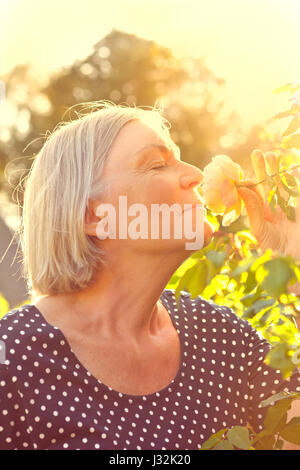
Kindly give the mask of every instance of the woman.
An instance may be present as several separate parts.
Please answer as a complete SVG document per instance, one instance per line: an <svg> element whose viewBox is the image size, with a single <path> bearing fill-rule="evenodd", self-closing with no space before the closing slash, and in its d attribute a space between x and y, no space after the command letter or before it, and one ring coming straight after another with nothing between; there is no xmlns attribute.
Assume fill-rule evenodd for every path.
<svg viewBox="0 0 300 470"><path fill-rule="evenodd" d="M170 239L148 237L143 239L105 237L99 205L105 203L117 208L119 195L126 195L128 206L138 203L149 209L151 204L196 204L200 202L194 189L202 182L202 171L180 160L178 149L172 141L165 121L157 111L112 105L105 102L103 107L57 129L48 139L34 161L26 186L24 199L22 245L24 256L24 270L33 302L7 313L0 323L0 337L6 345L6 363L1 365L0 449L198 449L211 434L222 428L251 423L257 431L262 427L265 409L258 406L261 400L280 390L300 390L300 376L296 372L288 383L283 381L280 372L265 366L263 359L270 346L246 321L240 319L227 307L222 307L198 297L193 299L183 291L178 308L173 291L164 288L175 270L192 252L186 250L186 237L175 238L172 225ZM254 192L246 188L243 195L250 211ZM204 245L212 236L212 228L204 222Z"/></svg>

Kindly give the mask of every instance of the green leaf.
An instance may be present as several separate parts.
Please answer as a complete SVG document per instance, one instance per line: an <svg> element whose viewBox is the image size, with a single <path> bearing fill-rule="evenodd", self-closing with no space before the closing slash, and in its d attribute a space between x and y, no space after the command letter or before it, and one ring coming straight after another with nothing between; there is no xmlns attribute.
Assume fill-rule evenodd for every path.
<svg viewBox="0 0 300 470"><path fill-rule="evenodd" d="M208 271L207 264L204 259L203 262L199 263L195 271L195 275L191 282L190 282L188 286L189 290L191 293L192 298L194 298L198 295L200 295L207 285L207 281Z"/></svg>
<svg viewBox="0 0 300 470"><path fill-rule="evenodd" d="M282 440L278 440L275 445L275 449L277 449L282 450L282 449L284 442Z"/></svg>
<svg viewBox="0 0 300 470"><path fill-rule="evenodd" d="M216 216L214 216L211 212L207 210L206 214L206 218L210 225L213 227L214 231L215 231L219 230L220 226L220 224Z"/></svg>
<svg viewBox="0 0 300 470"><path fill-rule="evenodd" d="M257 243L257 242L254 236L248 231L244 230L236 233L237 237L244 240L248 242L256 245Z"/></svg>
<svg viewBox="0 0 300 470"><path fill-rule="evenodd" d="M231 273L231 277L234 278L238 276L244 272L248 272L249 269L257 258L255 257L253 257L253 258L249 260L245 259L241 260L237 268Z"/></svg>
<svg viewBox="0 0 300 470"><path fill-rule="evenodd" d="M188 286L189 284L194 277L195 272L193 268L189 268L182 276L179 282L175 291L175 294L177 301L179 298L182 290L188 291L189 293Z"/></svg>
<svg viewBox="0 0 300 470"><path fill-rule="evenodd" d="M276 88L272 91L274 94L278 94L284 92L291 91L289 90L293 89L293 85L292 83L288 83L286 84Z"/></svg>
<svg viewBox="0 0 300 470"><path fill-rule="evenodd" d="M277 201L276 191L275 188L269 192L267 200L269 205L270 205L271 210L275 213L276 213L276 209Z"/></svg>
<svg viewBox="0 0 300 470"><path fill-rule="evenodd" d="M298 187L298 183L296 178L288 172L284 174L285 177L288 185L291 186L295 187L296 188Z"/></svg>
<svg viewBox="0 0 300 470"><path fill-rule="evenodd" d="M264 423L264 429L273 433L278 432L286 423L287 411L291 406L292 399L288 398L284 398L276 403L274 406L269 406Z"/></svg>
<svg viewBox="0 0 300 470"><path fill-rule="evenodd" d="M294 117L296 118L293 118L286 130L283 134L282 137L289 135L295 132L299 129L300 125L300 121L299 117Z"/></svg>
<svg viewBox="0 0 300 470"><path fill-rule="evenodd" d="M257 256L257 259L256 259L251 267L252 272L253 271L256 271L258 268L260 266L265 263L265 262L270 260L273 258L273 254L271 249L268 248L264 253L263 255L259 256Z"/></svg>
<svg viewBox="0 0 300 470"><path fill-rule="evenodd" d="M277 202L280 207L283 211L285 211L287 204L284 198L280 195L279 190L279 188L276 189Z"/></svg>
<svg viewBox="0 0 300 470"><path fill-rule="evenodd" d="M8 313L10 306L8 302L0 292L0 318L1 318L7 313Z"/></svg>
<svg viewBox="0 0 300 470"><path fill-rule="evenodd" d="M209 437L209 439L204 442L201 447L201 450L206 450L210 449L216 445L218 443L219 443L225 433L228 429L229 428L225 428L221 430Z"/></svg>
<svg viewBox="0 0 300 470"><path fill-rule="evenodd" d="M174 274L169 281L167 285L167 288L175 288L178 283L180 279L180 277L181 276Z"/></svg>
<svg viewBox="0 0 300 470"><path fill-rule="evenodd" d="M221 252L213 251L213 250L206 253L206 257L211 260L215 267L220 267L223 265L227 255L225 252Z"/></svg>
<svg viewBox="0 0 300 470"><path fill-rule="evenodd" d="M296 178L292 175L287 172L287 173L284 174L284 178L285 178L288 185L289 186L296 187L297 189L298 184Z"/></svg>
<svg viewBox="0 0 300 470"><path fill-rule="evenodd" d="M287 346L285 342L281 342L272 347L272 348L267 354L265 359L265 363L275 369L279 369L281 372L284 379L288 378L293 371L295 366L292 362L291 358L287 354Z"/></svg>
<svg viewBox="0 0 300 470"><path fill-rule="evenodd" d="M271 405L271 404L283 399L293 399L299 397L300 397L300 393L292 392L286 392L282 391L277 394L275 394L270 397L269 398L262 401L261 401L259 405L262 407L265 407Z"/></svg>
<svg viewBox="0 0 300 470"><path fill-rule="evenodd" d="M231 443L227 440L222 440L224 441L218 442L220 443L216 445L213 450L234 450L234 448Z"/></svg>
<svg viewBox="0 0 300 470"><path fill-rule="evenodd" d="M246 280L244 292L247 293L252 291L255 287L257 283L255 273L251 271L249 271L248 274L247 280Z"/></svg>
<svg viewBox="0 0 300 470"><path fill-rule="evenodd" d="M261 295L262 293L262 289L260 285L258 287L257 285L255 292L250 294L248 294L240 299L242 303L245 307L250 307L253 303L255 301L260 297L266 297L266 294L265 296Z"/></svg>
<svg viewBox="0 0 300 470"><path fill-rule="evenodd" d="M291 420L280 432L281 437L285 440L294 444L299 445L300 445L300 417L296 417L291 419Z"/></svg>
<svg viewBox="0 0 300 470"><path fill-rule="evenodd" d="M229 258L228 264L230 272L230 276L232 277L232 274L239 265L240 261L238 259L234 258L230 259Z"/></svg>
<svg viewBox="0 0 300 470"><path fill-rule="evenodd" d="M210 242L210 243L201 249L191 255L190 259L199 259L203 258L208 251L213 250L215 249L217 241L218 241L217 237L214 237ZM184 262L183 264L185 264Z"/></svg>
<svg viewBox="0 0 300 470"><path fill-rule="evenodd" d="M287 218L293 222L296 222L296 213L295 208L291 206L287 206L285 210L285 212L287 216Z"/></svg>
<svg viewBox="0 0 300 470"><path fill-rule="evenodd" d="M180 292L183 290L191 293L191 295L193 298L200 294L206 285L207 272L207 268L205 260L202 260L186 271L182 276L177 286L175 291L175 295L178 301L180 296Z"/></svg>
<svg viewBox="0 0 300 470"><path fill-rule="evenodd" d="M295 178L291 175L287 173L282 177L281 181L284 188L286 192L290 195L294 197L298 197L300 195L296 178ZM282 199L282 200L285 206L286 205L285 200L281 197L279 192L279 188L277 188L276 193L278 198Z"/></svg>
<svg viewBox="0 0 300 470"><path fill-rule="evenodd" d="M274 305L276 301L276 300L272 298L270 299L260 299L251 304L249 308L245 310L243 314L243 318L251 318L257 314L259 312L270 306Z"/></svg>
<svg viewBox="0 0 300 470"><path fill-rule="evenodd" d="M274 435L269 435L265 437L264 437L257 442L255 446L255 449L258 450L272 450L274 447L275 442L275 438Z"/></svg>
<svg viewBox="0 0 300 470"><path fill-rule="evenodd" d="M242 216L242 215L234 221L229 225L225 226L222 225L222 231L226 233L236 233L247 229L246 220L247 222L247 216Z"/></svg>
<svg viewBox="0 0 300 470"><path fill-rule="evenodd" d="M290 108L290 109L283 112L281 112L274 116L274 119L277 119L284 118L292 116L296 114L298 114L299 110L298 107Z"/></svg>
<svg viewBox="0 0 300 470"><path fill-rule="evenodd" d="M251 447L251 444L249 436L249 432L247 428L240 426L234 426L228 431L227 436L229 442L236 447L240 449L247 450Z"/></svg>
<svg viewBox="0 0 300 470"><path fill-rule="evenodd" d="M294 278L294 274L288 263L282 258L278 258L265 262L263 267L269 271L269 272L262 282L262 287L272 296L276 298L282 294L286 292L286 285L290 279Z"/></svg>
<svg viewBox="0 0 300 470"><path fill-rule="evenodd" d="M266 310L266 311L259 320L259 326L262 327L264 326L270 316L273 312L273 308L272 307Z"/></svg>
<svg viewBox="0 0 300 470"><path fill-rule="evenodd" d="M293 134L284 138L282 141L281 146L282 147L286 149L293 148L299 149L300 147L300 133L296 133L298 134Z"/></svg>
<svg viewBox="0 0 300 470"><path fill-rule="evenodd" d="M207 278L207 284L209 284L215 276L219 273L222 266L217 267L209 258L205 258L207 259L205 260L208 271Z"/></svg>

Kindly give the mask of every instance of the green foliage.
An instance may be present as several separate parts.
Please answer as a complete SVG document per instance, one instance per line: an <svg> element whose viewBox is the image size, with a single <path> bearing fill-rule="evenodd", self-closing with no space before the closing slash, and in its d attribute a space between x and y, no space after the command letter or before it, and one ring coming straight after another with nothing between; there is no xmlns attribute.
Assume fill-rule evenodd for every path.
<svg viewBox="0 0 300 470"><path fill-rule="evenodd" d="M256 248L257 244L250 232L244 230L231 234L225 234L219 230L214 235L209 244L186 260L174 274L168 283L168 287L173 288L178 299L182 290L190 292L193 298L199 295L206 299L212 300L218 304L230 306L241 318L246 319L273 345L273 349L267 354L266 361L271 367L281 370L283 377L287 378L295 368L292 358L296 348L300 346L299 334L294 322L299 315L300 309L300 297L288 292L288 288L295 282L300 281L300 270L294 259L288 256L282 256L276 255L269 250L259 256Z"/></svg>
<svg viewBox="0 0 300 470"><path fill-rule="evenodd" d="M0 294L0 318L4 316L9 310L9 304L7 300Z"/></svg>
<svg viewBox="0 0 300 470"><path fill-rule="evenodd" d="M226 428L213 435L206 441L202 445L201 450L232 450L239 449L248 450L252 449L249 430L245 427L239 426L235 426L230 429Z"/></svg>
<svg viewBox="0 0 300 470"><path fill-rule="evenodd" d="M282 143L282 147L286 149L291 148L295 148L299 149L300 147L300 134L292 134L294 135L289 135L283 139Z"/></svg>
<svg viewBox="0 0 300 470"><path fill-rule="evenodd" d="M280 434L283 438L284 439L294 444L300 445L300 417L295 417L297 418L292 418L292 420L282 428Z"/></svg>
<svg viewBox="0 0 300 470"><path fill-rule="evenodd" d="M268 271L268 273L262 282L262 286L268 294L275 298L280 297L280 295L285 293L287 283L292 279L296 279L293 273L293 271L286 259L280 257L266 262L263 267Z"/></svg>
<svg viewBox="0 0 300 470"><path fill-rule="evenodd" d="M201 450L234 450L238 449L243 450L262 450L281 449L283 444L281 438L294 444L300 445L300 418L292 418L287 424L287 411L289 410L294 399L299 399L300 393L292 393L282 392L260 403L261 406L268 406L264 423L264 429L257 434L248 423L247 426L236 426L223 429L214 434L202 444Z"/></svg>
<svg viewBox="0 0 300 470"><path fill-rule="evenodd" d="M7 313L12 309L12 305L11 307L9 303L0 292L0 319ZM22 305L30 303L31 298L28 298L19 304L13 307L15 309L17 309L21 307Z"/></svg>

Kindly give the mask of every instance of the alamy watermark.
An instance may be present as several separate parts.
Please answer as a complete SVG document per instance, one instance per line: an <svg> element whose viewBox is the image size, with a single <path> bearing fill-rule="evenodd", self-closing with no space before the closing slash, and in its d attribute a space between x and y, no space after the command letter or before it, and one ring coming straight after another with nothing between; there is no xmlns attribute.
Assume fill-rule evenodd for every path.
<svg viewBox="0 0 300 470"><path fill-rule="evenodd" d="M0 364L4 364L6 360L6 347L4 341L0 340Z"/></svg>
<svg viewBox="0 0 300 470"><path fill-rule="evenodd" d="M170 239L193 240L192 242L186 242L184 247L188 250L199 250L203 247L204 241L204 225L206 210L201 203L193 204L183 204L175 203L170 206L166 203L158 204L151 204L150 215L149 209L145 204L139 203L132 204L128 207L127 200L127 196L119 196L118 207L118 224L119 232L117 235L117 213L114 204L105 203L99 204L96 210L96 215L102 218L97 224L96 233L98 238L102 240L109 238L112 239L160 239L160 219L162 220L161 235L162 239ZM173 217L173 229L172 231L171 214ZM128 217L136 217L129 222Z"/></svg>

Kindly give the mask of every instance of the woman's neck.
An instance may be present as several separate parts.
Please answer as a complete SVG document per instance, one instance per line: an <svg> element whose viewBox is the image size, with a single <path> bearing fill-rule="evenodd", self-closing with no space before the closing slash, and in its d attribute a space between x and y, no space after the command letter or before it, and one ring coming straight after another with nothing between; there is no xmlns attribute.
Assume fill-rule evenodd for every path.
<svg viewBox="0 0 300 470"><path fill-rule="evenodd" d="M183 260L173 254L168 254L168 260L165 255L160 257L151 255L148 260L145 256L137 256L135 260L128 253L126 258L118 257L109 257L110 261L109 265L101 268L94 283L81 291L68 294L60 294L51 296L52 302L56 302L57 308L56 322L64 325L69 324L74 330L84 332L88 335L99 335L103 339L108 340L125 341L129 339L137 344L141 344L160 333L169 322L168 313L164 307L158 301L165 287L173 273ZM169 262L173 256L174 262Z"/></svg>

